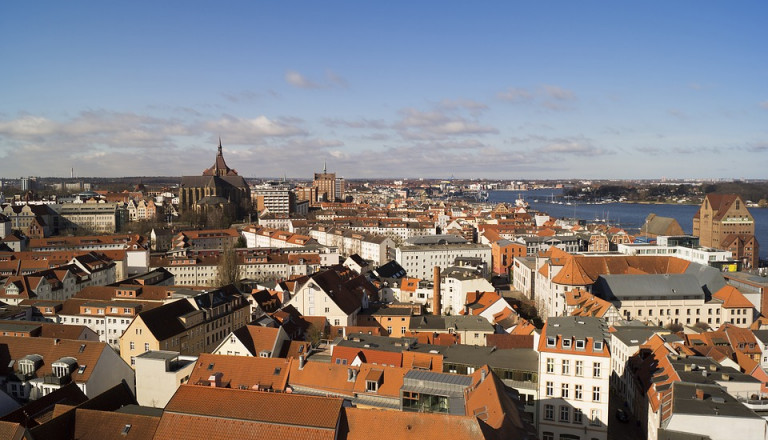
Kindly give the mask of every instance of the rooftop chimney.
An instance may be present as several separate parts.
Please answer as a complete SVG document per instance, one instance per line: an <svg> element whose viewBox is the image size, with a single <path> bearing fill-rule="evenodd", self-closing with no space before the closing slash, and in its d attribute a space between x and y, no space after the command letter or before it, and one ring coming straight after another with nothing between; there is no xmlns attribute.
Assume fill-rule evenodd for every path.
<svg viewBox="0 0 768 440"><path fill-rule="evenodd" d="M223 375L224 374L220 372L216 372L216 373L210 376L209 377L210 387L221 387L221 379Z"/></svg>
<svg viewBox="0 0 768 440"><path fill-rule="evenodd" d="M433 285L433 298L432 313L435 315L442 315L441 304L441 285L440 272L441 270L439 266L435 266L433 272L433 278L434 276Z"/></svg>

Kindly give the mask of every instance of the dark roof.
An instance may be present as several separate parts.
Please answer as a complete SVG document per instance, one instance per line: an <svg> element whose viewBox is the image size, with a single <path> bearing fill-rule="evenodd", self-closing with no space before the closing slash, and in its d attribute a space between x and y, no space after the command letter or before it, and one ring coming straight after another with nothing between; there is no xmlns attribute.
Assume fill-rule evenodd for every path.
<svg viewBox="0 0 768 440"><path fill-rule="evenodd" d="M36 400L31 401L12 412L3 416L0 420L10 422L20 423L29 428L39 424L34 420L46 413L52 413L55 405L60 404L74 406L89 400L75 382L70 383Z"/></svg>
<svg viewBox="0 0 768 440"><path fill-rule="evenodd" d="M395 261L393 260L375 269L374 273L381 278L401 278L406 275L406 270Z"/></svg>
<svg viewBox="0 0 768 440"><path fill-rule="evenodd" d="M640 275L630 274L628 275L602 275L598 278L595 288L598 296L609 301L621 300L626 298L649 297L677 298L688 297L705 298L705 294L695 276L690 274L644 274Z"/></svg>
<svg viewBox="0 0 768 440"><path fill-rule="evenodd" d="M125 405L134 405L137 403L129 387L123 382L88 400L78 405L73 409L89 409L103 411L114 411ZM33 438L38 439L55 440L59 439L64 440L75 438L76 411L72 410L63 413L43 424L29 430Z"/></svg>
<svg viewBox="0 0 768 440"><path fill-rule="evenodd" d="M364 276L350 273L351 270L340 265L336 265L328 270L316 274L311 277L330 298L347 314L351 314L358 310L362 307L364 295L377 296L377 290Z"/></svg>
<svg viewBox="0 0 768 440"><path fill-rule="evenodd" d="M165 340L184 331L185 327L178 318L196 310L194 306L184 299L180 299L153 309L144 311L139 313L138 317L140 317L154 337L159 341Z"/></svg>

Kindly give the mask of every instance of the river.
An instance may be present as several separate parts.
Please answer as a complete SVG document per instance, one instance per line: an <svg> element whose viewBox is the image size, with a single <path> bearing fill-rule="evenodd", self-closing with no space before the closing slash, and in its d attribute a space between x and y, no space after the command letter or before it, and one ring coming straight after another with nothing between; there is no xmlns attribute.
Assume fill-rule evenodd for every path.
<svg viewBox="0 0 768 440"><path fill-rule="evenodd" d="M513 205L516 199L522 196L532 209L543 212L553 217L560 218L577 218L591 222L597 220L606 220L609 224L636 231L641 228L648 214L653 213L660 216L675 218L686 233L692 233L692 220L699 207L698 205L671 204L606 203L600 204L567 203L563 198L561 189L539 189L527 191L491 191L487 202L494 203L505 202ZM760 259L768 259L768 208L748 208L755 221L755 234L760 244Z"/></svg>

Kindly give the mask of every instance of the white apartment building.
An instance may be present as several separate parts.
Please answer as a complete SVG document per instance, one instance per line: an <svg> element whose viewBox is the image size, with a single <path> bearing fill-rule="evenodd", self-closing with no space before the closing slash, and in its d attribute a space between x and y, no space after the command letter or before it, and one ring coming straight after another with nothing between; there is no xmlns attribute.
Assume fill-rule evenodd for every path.
<svg viewBox="0 0 768 440"><path fill-rule="evenodd" d="M546 323L539 342L539 394L538 425L539 437L543 440L568 439L607 439L607 427L609 418L610 364L609 335L604 321L598 318L582 317L551 317Z"/></svg>
<svg viewBox="0 0 768 440"><path fill-rule="evenodd" d="M714 263L723 263L732 262L733 260L731 251L720 250L712 248L700 247L694 248L682 246L669 246L665 244L664 237L658 237L657 245L636 243L617 244L617 248L618 252L628 255L640 255L673 256L688 261L704 265L710 265Z"/></svg>
<svg viewBox="0 0 768 440"><path fill-rule="evenodd" d="M401 241L407 240L415 237L435 235L435 228L433 224L416 222L403 221L391 222L365 221L361 222L354 222L348 227L352 230L382 236L386 236L394 240Z"/></svg>
<svg viewBox="0 0 768 440"><path fill-rule="evenodd" d="M648 327L639 325L631 326L615 326L616 331L611 334L611 342L610 346L611 356L611 386L618 394L625 396L623 400L627 403L630 413L635 413L636 389L633 373L628 366L629 359L639 352L640 346L644 344L655 334L668 336L671 332L669 330L658 327ZM680 339L675 335L671 336L675 339Z"/></svg>
<svg viewBox="0 0 768 440"><path fill-rule="evenodd" d="M177 352L156 350L158 351L148 351L135 357L136 398L139 405L158 408L164 408L180 385L187 382L198 358L197 356L182 356Z"/></svg>
<svg viewBox="0 0 768 440"><path fill-rule="evenodd" d="M515 257L512 267L512 280L513 288L518 291L523 293L526 297L532 300L535 299L535 289L536 267L536 261L535 257L529 257Z"/></svg>
<svg viewBox="0 0 768 440"><path fill-rule="evenodd" d="M288 248L303 247L317 242L310 237L305 235L269 228L252 225L243 229L241 233L245 240L247 248Z"/></svg>
<svg viewBox="0 0 768 440"><path fill-rule="evenodd" d="M379 266L390 260L390 254L396 248L396 243L389 237L347 230L332 228L319 227L310 231L309 235L316 240L320 245L332 247L336 247L343 256L349 256L357 253L363 259L373 262L375 266Z"/></svg>
<svg viewBox="0 0 768 440"><path fill-rule="evenodd" d="M119 351L119 339L138 313L140 313L148 303L141 301L128 301L122 300L102 301L90 299L72 298L63 303L61 310L57 313L58 323L65 324L85 325L98 334L100 342L105 342Z"/></svg>
<svg viewBox="0 0 768 440"><path fill-rule="evenodd" d="M441 298L441 314L455 315L464 310L464 307L467 302L467 293L472 292L496 292L492 284L474 270L466 268L451 267L441 273L441 282L440 286Z"/></svg>
<svg viewBox="0 0 768 440"><path fill-rule="evenodd" d="M436 266L443 270L454 264L456 258L472 257L477 258L490 265L492 258L491 246L469 243L443 243L439 242L435 244L424 244L404 245L397 248L395 259L406 271L408 276L423 279L428 279L432 277L433 270Z"/></svg>
<svg viewBox="0 0 768 440"><path fill-rule="evenodd" d="M124 224L128 221L128 212L120 203L66 203L61 205L51 205L58 210L61 221L61 228L76 230L82 228L102 233L114 233Z"/></svg>

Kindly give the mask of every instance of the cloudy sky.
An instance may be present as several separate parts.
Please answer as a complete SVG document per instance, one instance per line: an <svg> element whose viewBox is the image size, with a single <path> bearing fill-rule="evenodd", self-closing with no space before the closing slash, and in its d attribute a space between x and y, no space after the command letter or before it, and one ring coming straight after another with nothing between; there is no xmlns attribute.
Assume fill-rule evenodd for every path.
<svg viewBox="0 0 768 440"><path fill-rule="evenodd" d="M93 1L0 1L0 177L69 176L72 167L79 176L196 175L212 164L220 135L228 164L247 177L283 176L308 178L327 161L328 169L348 178L373 177L601 178L768 178L768 1L674 1L622 2L286 1L140 1Z"/></svg>

